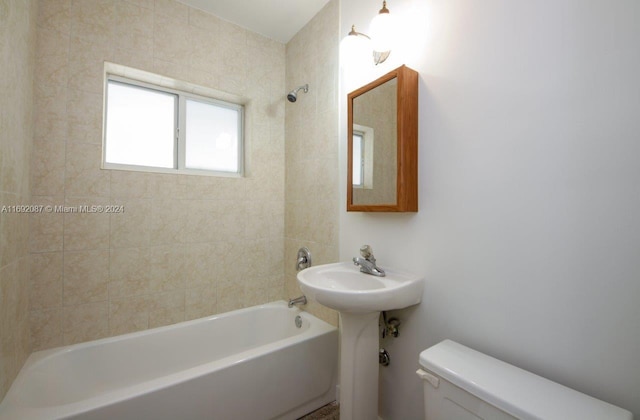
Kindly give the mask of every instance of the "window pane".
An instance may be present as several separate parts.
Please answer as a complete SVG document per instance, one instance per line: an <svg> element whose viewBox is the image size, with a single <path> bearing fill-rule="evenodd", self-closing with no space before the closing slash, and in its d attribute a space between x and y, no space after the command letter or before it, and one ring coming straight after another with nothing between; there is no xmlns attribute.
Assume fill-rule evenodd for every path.
<svg viewBox="0 0 640 420"><path fill-rule="evenodd" d="M105 161L111 163L168 168L175 168L175 123L176 95L109 81L108 86L106 140Z"/></svg>
<svg viewBox="0 0 640 420"><path fill-rule="evenodd" d="M210 103L207 103L186 99L186 141L185 164L186 168L211 170L229 172L239 172L239 127L241 116L240 111Z"/></svg>
<svg viewBox="0 0 640 420"><path fill-rule="evenodd" d="M354 133L353 138L353 159L352 166L353 170L352 177L352 181L353 185L360 186L362 185L362 161L363 157L362 144L362 136Z"/></svg>

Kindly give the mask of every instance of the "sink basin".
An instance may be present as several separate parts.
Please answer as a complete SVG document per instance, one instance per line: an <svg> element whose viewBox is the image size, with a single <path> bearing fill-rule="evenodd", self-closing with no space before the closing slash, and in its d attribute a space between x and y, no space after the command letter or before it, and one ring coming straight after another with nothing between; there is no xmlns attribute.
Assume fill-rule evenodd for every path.
<svg viewBox="0 0 640 420"><path fill-rule="evenodd" d="M323 305L342 312L351 313L358 313L377 312L403 308L420 303L423 289L423 279L416 275L383 267L386 273L386 277L378 277L360 272L359 268L350 261L311 267L303 270L297 274L298 282L305 295Z"/></svg>
<svg viewBox="0 0 640 420"><path fill-rule="evenodd" d="M423 278L416 275L383 267L386 273L386 277L378 277L360 272L360 268L351 262L343 262L306 268L297 274L298 283L304 294L309 298L323 305L339 311L341 340L340 349L340 419L345 420L378 419L378 371L379 335L378 321L381 311L400 309L420 303L423 290Z"/></svg>

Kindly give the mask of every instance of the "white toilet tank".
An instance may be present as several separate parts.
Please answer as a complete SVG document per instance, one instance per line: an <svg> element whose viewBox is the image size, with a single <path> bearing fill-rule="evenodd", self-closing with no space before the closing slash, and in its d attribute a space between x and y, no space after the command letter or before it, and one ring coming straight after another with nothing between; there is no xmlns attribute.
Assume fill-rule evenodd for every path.
<svg viewBox="0 0 640 420"><path fill-rule="evenodd" d="M572 420L633 420L633 415L628 411L561 385L476 351L450 340L446 340L420 353L419 361L421 368L416 372L424 381L425 420L505 420L509 419Z"/></svg>

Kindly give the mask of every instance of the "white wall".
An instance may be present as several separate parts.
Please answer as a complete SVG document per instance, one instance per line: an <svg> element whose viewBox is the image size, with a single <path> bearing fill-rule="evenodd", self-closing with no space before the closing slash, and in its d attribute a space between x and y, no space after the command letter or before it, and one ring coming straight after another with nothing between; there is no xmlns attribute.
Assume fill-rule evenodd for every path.
<svg viewBox="0 0 640 420"><path fill-rule="evenodd" d="M392 15L402 20L401 43L384 65L344 69L341 78L340 146L341 172L340 256L343 261L356 255L361 244L371 244L382 267L395 266L426 275L426 286L421 306L398 312L403 321L400 338L382 343L391 353L392 366L381 369L381 416L387 420L423 418L421 384L415 374L419 352L447 337L561 383L640 414L640 164L636 161L640 155L640 2L633 0L543 0L539 1L487 0L392 0L388 5ZM413 215L346 213L346 94L365 82L404 63L420 73L419 184L420 211ZM370 0L341 1L341 38L353 24L364 33L380 5Z"/></svg>

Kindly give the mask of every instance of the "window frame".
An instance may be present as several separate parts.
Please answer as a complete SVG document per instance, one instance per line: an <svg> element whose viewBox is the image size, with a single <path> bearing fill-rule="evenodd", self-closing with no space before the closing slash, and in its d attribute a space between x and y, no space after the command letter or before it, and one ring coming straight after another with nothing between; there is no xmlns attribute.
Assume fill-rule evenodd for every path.
<svg viewBox="0 0 640 420"><path fill-rule="evenodd" d="M361 157L360 155L361 162L360 167L361 175L361 184L352 184L352 187L356 189L373 189L374 148L374 128L357 124L353 123L353 136L358 135L361 140Z"/></svg>
<svg viewBox="0 0 640 420"><path fill-rule="evenodd" d="M353 129L353 138L358 137L360 142L359 155L358 157L359 163L357 167L357 171L359 172L360 183L353 183L353 188L364 188L364 177L365 173L364 169L365 163L365 133L362 131ZM355 163L355 159L354 160L353 171L355 175L356 169ZM355 146L354 147L353 155L355 158ZM351 140L354 142L353 144L355 145L355 140ZM352 176L353 180L356 176Z"/></svg>
<svg viewBox="0 0 640 420"><path fill-rule="evenodd" d="M102 142L102 160L101 169L108 169L146 172L212 176L225 177L244 177L245 125L245 109L244 105L167 87L112 74L106 74L104 89L104 104ZM176 95L174 114L174 168L168 168L107 162L106 157L108 105L108 87L110 82L127 85L136 88L145 89L164 94ZM238 111L238 153L237 172L189 168L185 167L186 153L186 100L190 100Z"/></svg>

